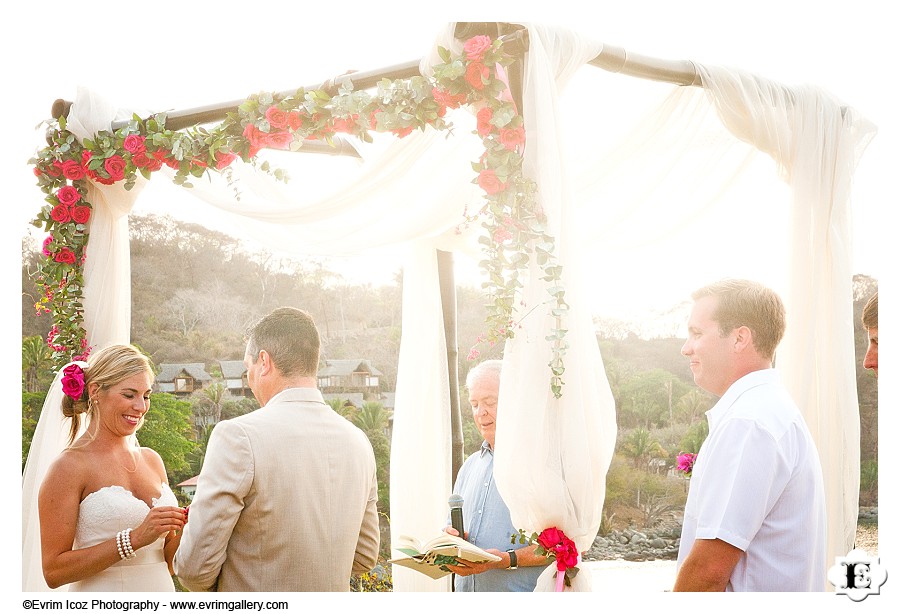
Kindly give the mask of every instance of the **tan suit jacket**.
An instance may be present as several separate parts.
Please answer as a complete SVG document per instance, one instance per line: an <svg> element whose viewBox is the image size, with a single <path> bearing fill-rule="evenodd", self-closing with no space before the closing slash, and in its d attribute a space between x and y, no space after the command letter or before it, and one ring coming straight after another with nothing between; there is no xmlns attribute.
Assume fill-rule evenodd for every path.
<svg viewBox="0 0 900 614"><path fill-rule="evenodd" d="M193 591L348 591L351 573L369 572L376 562L380 540L374 454L366 435L324 403L321 393L313 388L290 388L276 395L262 408L244 416L218 423L212 432L184 533L173 565L182 585Z"/></svg>

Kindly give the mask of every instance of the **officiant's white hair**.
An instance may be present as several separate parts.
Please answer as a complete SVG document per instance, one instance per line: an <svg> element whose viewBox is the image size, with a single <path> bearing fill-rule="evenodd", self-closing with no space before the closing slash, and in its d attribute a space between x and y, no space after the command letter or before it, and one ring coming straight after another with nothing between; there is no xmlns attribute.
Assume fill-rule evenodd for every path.
<svg viewBox="0 0 900 614"><path fill-rule="evenodd" d="M492 359L480 363L471 369L466 376L466 388L471 388L475 381L486 376L495 376L499 380L501 373L503 361L498 359Z"/></svg>

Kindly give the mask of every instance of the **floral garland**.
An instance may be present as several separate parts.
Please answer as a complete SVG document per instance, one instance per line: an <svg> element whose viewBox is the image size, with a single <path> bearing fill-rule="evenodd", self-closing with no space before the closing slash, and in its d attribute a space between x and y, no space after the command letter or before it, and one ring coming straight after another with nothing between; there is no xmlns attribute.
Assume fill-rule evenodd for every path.
<svg viewBox="0 0 900 614"><path fill-rule="evenodd" d="M90 352L83 324L83 268L92 208L86 197L89 181L107 185L122 181L128 190L135 184L137 173L148 179L165 164L176 171L174 183L190 188L190 179L212 171L228 173L228 166L238 157L252 165L261 148L299 150L306 139L330 140L337 133L348 133L370 143L370 131L392 133L401 138L429 126L440 131L452 127L443 119L447 110L469 104L477 108L477 132L486 150L472 168L478 175L472 180L485 191L486 205L474 215L464 214L464 225L480 218L487 234L479 238L486 258L481 263L488 277L483 286L489 299L485 333L479 336L467 357L474 360L479 354L478 346L514 337L522 319L534 308L516 300L532 254L549 284L549 309L557 324L551 335L551 390L561 397L566 342L562 319L568 310L554 253L554 239L546 230L546 218L536 198L537 186L521 172L525 139L524 122L511 98L504 71L514 58L503 53L502 41L478 35L465 42L462 56L453 58L447 49L438 48L443 63L434 67L434 78L382 79L374 94L353 90L352 82L345 82L335 96L323 90L298 90L293 96L264 93L252 96L215 128L196 127L178 131L167 130L165 113L145 119L136 116L125 126L79 142L67 129L64 116L48 123L48 145L30 160L46 202L33 224L49 233L43 244L44 257L34 277L44 293L34 306L39 313L52 311L54 322L47 339L58 367L72 360L85 360ZM263 164L259 168L285 181L286 175Z"/></svg>

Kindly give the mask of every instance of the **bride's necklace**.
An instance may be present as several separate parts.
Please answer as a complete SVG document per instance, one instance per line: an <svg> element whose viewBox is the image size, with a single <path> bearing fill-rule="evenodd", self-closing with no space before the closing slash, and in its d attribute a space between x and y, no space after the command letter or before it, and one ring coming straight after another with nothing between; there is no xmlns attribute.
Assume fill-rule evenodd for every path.
<svg viewBox="0 0 900 614"><path fill-rule="evenodd" d="M133 461L133 468L130 469L122 463L120 461L118 464L129 473L133 473L137 470L138 462L140 458L140 454L138 454L138 457L134 457L131 451L128 451L129 456L131 456Z"/></svg>

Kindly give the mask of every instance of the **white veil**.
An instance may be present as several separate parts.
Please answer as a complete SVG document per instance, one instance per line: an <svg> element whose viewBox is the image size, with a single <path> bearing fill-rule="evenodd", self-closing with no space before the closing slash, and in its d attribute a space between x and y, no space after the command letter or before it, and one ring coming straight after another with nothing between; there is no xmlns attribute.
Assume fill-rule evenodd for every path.
<svg viewBox="0 0 900 614"><path fill-rule="evenodd" d="M61 409L61 405L64 395L61 382L65 366L57 374L46 397L32 441L23 476L22 491L22 534L23 540L22 563L23 568L22 591L49 591L42 572L40 531L37 498L43 480L51 464L67 445L72 419L64 416ZM80 436L86 429L88 421L86 413L85 418L76 436ZM86 368L85 362L75 362L79 366Z"/></svg>

